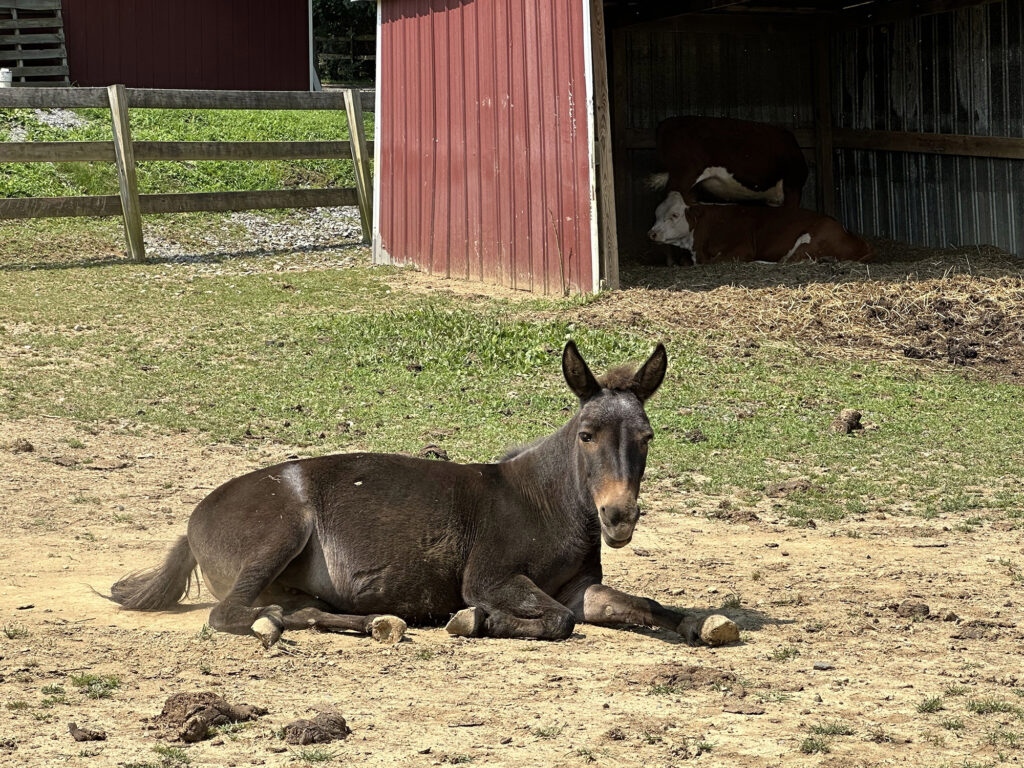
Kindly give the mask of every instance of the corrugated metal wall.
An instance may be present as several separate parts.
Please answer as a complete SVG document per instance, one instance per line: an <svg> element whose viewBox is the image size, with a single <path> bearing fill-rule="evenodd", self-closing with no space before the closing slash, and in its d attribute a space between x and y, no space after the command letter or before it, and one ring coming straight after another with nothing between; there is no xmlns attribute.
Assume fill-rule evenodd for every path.
<svg viewBox="0 0 1024 768"><path fill-rule="evenodd" d="M834 122L840 128L969 134L984 136L1024 137L1024 0L1010 0L838 34L833 42ZM838 209L840 218L854 230L924 245L994 244L1024 256L1024 160L957 157L890 152L839 150L837 154Z"/></svg>
<svg viewBox="0 0 1024 768"><path fill-rule="evenodd" d="M379 243L394 263L416 265L435 274L499 283L518 289L560 293L563 278L577 288L592 290L590 167L584 37L584 3L579 0L384 0L381 7L380 143Z"/></svg>
<svg viewBox="0 0 1024 768"><path fill-rule="evenodd" d="M735 18L728 27L715 20L693 18L665 23L659 22L631 26L616 32L612 44L614 144L620 237L628 258L653 222L655 206L664 196L646 188L645 178L659 169L653 147L657 123L673 115L697 115L738 118L772 123L792 129L811 129L814 123L810 33L801 27L781 27ZM805 151L811 171L802 200L804 207L815 207L815 174L813 154Z"/></svg>
<svg viewBox="0 0 1024 768"><path fill-rule="evenodd" d="M276 90L309 90L309 29L307 0L97 0L62 0L70 80L79 86L104 86L118 83L133 87Z"/></svg>

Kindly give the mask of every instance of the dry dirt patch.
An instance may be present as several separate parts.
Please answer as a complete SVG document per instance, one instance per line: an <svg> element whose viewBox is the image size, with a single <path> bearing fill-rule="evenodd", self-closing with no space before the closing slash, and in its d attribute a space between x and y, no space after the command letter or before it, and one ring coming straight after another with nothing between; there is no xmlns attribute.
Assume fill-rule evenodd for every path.
<svg viewBox="0 0 1024 768"><path fill-rule="evenodd" d="M0 449L0 508L6 535L0 545L0 760L5 766L161 764L153 745L174 743L151 722L173 693L207 691L269 710L260 719L183 748L192 765L292 765L300 756L280 738L283 726L318 709L343 714L353 735L329 745L334 764L430 766L468 762L480 765L678 765L693 760L721 766L941 764L996 760L999 750L1019 759L1020 752L986 735L1022 732L1024 723L1009 710L981 713L967 709L968 700L1021 704L1022 592L1005 563L1024 561L1020 537L985 526L968 533L951 531L952 520L936 519L925 537L917 520L897 518L820 525L816 530L787 528L766 512L747 524L707 516L712 508L679 515L670 489L651 488L633 547L605 553L607 582L681 608L724 609L744 627L742 644L718 649L686 647L664 632L582 627L565 643L450 638L442 629L412 628L406 641L389 648L357 636L295 633L268 653L253 639L206 632L207 595L193 596L180 611L151 614L122 612L98 594L125 571L154 564L184 527L192 505L216 484L254 466L284 458L287 448L253 449L196 443L189 436L132 435L126 428L102 427L92 435L54 418L0 424L0 446L29 439L33 452ZM812 729L839 720L854 733L822 737L832 753L808 755L799 750ZM109 696L93 698L71 681L82 673L119 679ZM67 731L69 722L107 732L107 741L78 744ZM909 598L929 604L929 618L899 616L897 607ZM946 710L925 714L917 709L929 697L942 697ZM121 468L89 470L85 460L117 459ZM961 718L964 728L955 732L940 725L945 717ZM51 459L70 452L83 460L64 467ZM940 619L951 610L960 621Z"/></svg>

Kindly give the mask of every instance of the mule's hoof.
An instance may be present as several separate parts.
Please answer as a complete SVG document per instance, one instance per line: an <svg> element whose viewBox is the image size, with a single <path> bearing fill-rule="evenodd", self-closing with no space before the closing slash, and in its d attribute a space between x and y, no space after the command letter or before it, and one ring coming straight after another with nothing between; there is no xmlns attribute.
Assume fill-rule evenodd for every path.
<svg viewBox="0 0 1024 768"><path fill-rule="evenodd" d="M709 646L719 646L740 641L740 633L738 625L727 617L720 615L713 615L706 618L701 626L700 633L700 639Z"/></svg>
<svg viewBox="0 0 1024 768"><path fill-rule="evenodd" d="M264 647L268 649L274 645L280 638L282 634L282 627L267 616L260 616L251 626L252 633L260 640Z"/></svg>
<svg viewBox="0 0 1024 768"><path fill-rule="evenodd" d="M469 607L459 611L450 619L445 628L448 633L455 636L470 637L476 637L481 634L486 616L485 612L477 607Z"/></svg>
<svg viewBox="0 0 1024 768"><path fill-rule="evenodd" d="M387 615L382 615L373 619L371 623L371 634L373 638L379 642L391 644L397 644L403 637L407 627L405 621L395 616Z"/></svg>

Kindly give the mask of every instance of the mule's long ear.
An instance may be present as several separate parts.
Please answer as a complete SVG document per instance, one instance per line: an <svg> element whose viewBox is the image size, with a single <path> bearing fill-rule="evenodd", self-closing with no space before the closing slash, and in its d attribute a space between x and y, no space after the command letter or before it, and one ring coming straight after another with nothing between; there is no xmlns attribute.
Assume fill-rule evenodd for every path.
<svg viewBox="0 0 1024 768"><path fill-rule="evenodd" d="M632 390L642 403L653 395L662 383L667 369L667 354L663 344L659 343L653 353L640 369L634 374L634 383Z"/></svg>
<svg viewBox="0 0 1024 768"><path fill-rule="evenodd" d="M582 357L575 343L570 339L564 349L562 359L562 368L564 377L568 385L582 402L600 393L601 387Z"/></svg>

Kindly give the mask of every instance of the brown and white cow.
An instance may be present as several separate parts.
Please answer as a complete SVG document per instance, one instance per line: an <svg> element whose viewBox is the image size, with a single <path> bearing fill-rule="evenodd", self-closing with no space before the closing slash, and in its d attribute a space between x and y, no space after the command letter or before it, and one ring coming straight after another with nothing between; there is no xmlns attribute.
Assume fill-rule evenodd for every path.
<svg viewBox="0 0 1024 768"><path fill-rule="evenodd" d="M690 204L702 201L767 203L772 206L798 207L802 189L808 177L807 163L794 135L786 129L763 123L727 118L676 116L663 121L657 126L656 142L658 159L667 172L651 176L651 188L679 191Z"/></svg>
<svg viewBox="0 0 1024 768"><path fill-rule="evenodd" d="M872 247L861 238L849 232L835 219L812 211L796 208L773 209L760 206L734 205L688 205L680 193L673 190L657 208L656 221L648 234L651 241L673 245L689 250L694 264L705 264L723 262L788 262L809 259L869 261L875 257Z"/></svg>

